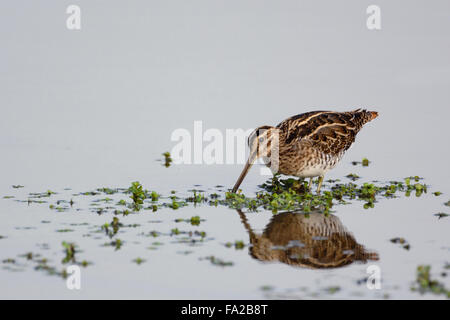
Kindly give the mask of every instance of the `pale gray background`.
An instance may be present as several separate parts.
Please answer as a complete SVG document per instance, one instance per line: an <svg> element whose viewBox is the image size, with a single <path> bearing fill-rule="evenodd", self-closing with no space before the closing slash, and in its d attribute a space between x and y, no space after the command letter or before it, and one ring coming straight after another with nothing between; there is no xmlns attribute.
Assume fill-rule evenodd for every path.
<svg viewBox="0 0 450 320"><path fill-rule="evenodd" d="M0 2L0 173L2 194L10 193L11 184L25 184L29 192L70 187L79 190L103 186L125 186L137 179L150 188L164 192L173 189L186 190L195 184L210 186L223 184L231 187L242 166L176 166L166 170L155 159L173 147L169 134L178 127L192 130L193 120L203 120L205 128L250 128L265 124L275 124L292 115L317 109L345 111L360 107L378 111L381 115L361 131L356 142L343 161L328 177L341 177L353 169L348 162L366 157L373 161L364 178L398 179L411 175L422 175L435 190L448 191L450 72L450 2L446 1L235 1L199 0L191 1L30 1L16 0ZM82 8L82 31L66 30L66 6L76 4ZM366 7L371 4L380 5L382 15L382 31L369 31L366 27ZM241 187L251 189L264 180L254 169ZM377 247L374 235L361 230L359 238ZM417 226L421 233L420 241L425 241L438 231L420 229L421 221ZM403 226L405 231L415 229L404 224L404 218L397 217L389 226ZM363 230L369 221L360 218L351 221ZM424 249L435 257L442 257L442 252ZM413 279L414 262L408 270L408 279ZM16 220L8 220L12 227L21 221L18 214ZM7 272L2 280L13 282ZM399 268L396 272L401 276L405 271ZM171 296L171 290L159 296Z"/></svg>
<svg viewBox="0 0 450 320"><path fill-rule="evenodd" d="M448 179L448 128L450 92L450 5L448 1L376 1L382 11L382 31L369 31L366 27L366 11L369 1L346 1L345 5L331 1L3 1L0 5L0 69L0 116L1 170L2 180L45 183L82 184L88 179L95 183L116 184L123 177L144 179L149 164L161 153L171 149L170 134L176 128L192 129L194 120L203 120L205 128L249 128L264 124L275 124L292 115L316 109L346 110L358 107L366 107L380 112L380 117L361 132L354 157L366 156L375 161L387 175L432 174L442 182ZM82 9L82 31L66 30L66 6L77 3ZM239 167L224 167L219 170L230 173L218 178L221 183L232 184ZM210 177L217 168L201 168ZM183 168L187 172L198 172L196 168Z"/></svg>

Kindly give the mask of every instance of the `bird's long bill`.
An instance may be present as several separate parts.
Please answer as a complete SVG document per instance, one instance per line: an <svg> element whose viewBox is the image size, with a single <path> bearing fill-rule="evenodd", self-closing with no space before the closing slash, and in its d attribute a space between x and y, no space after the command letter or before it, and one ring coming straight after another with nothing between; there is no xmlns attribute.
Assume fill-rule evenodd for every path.
<svg viewBox="0 0 450 320"><path fill-rule="evenodd" d="M254 160L254 155L250 155L245 165L232 190L232 193L236 193L236 192L247 174L249 170L253 164Z"/></svg>

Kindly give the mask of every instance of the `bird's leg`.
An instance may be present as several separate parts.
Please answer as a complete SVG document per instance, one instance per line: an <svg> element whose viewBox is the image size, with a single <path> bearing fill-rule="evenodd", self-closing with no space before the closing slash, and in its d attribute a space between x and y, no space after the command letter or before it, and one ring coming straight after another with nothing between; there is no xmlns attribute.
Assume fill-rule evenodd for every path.
<svg viewBox="0 0 450 320"><path fill-rule="evenodd" d="M313 181L313 177L310 177L308 187L308 192L312 191L311 190L312 185Z"/></svg>
<svg viewBox="0 0 450 320"><path fill-rule="evenodd" d="M323 179L324 181L324 176L322 175L320 176L319 177L319 181L317 190L317 194L320 194L320 190L322 185Z"/></svg>

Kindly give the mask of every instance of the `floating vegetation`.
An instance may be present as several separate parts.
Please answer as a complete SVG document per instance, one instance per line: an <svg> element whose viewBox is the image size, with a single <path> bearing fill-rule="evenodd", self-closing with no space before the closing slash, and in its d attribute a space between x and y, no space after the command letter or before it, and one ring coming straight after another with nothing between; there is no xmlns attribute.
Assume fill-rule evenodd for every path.
<svg viewBox="0 0 450 320"><path fill-rule="evenodd" d="M118 218L117 217L113 217L113 219L110 224L106 223L100 227L102 228L101 229L105 231L106 235L110 237L111 238L115 235L116 235L119 230L119 228L123 226L124 225L120 223Z"/></svg>
<svg viewBox="0 0 450 320"><path fill-rule="evenodd" d="M443 294L450 298L450 291L445 288L443 284L436 280L432 279L430 274L431 266L427 265L421 265L417 267L417 276L416 281L411 290L420 292L421 294L430 293L436 294L438 295Z"/></svg>
<svg viewBox="0 0 450 320"><path fill-rule="evenodd" d="M15 259L9 258L2 260L2 263L8 264L6 263L14 264L16 263Z"/></svg>
<svg viewBox="0 0 450 320"><path fill-rule="evenodd" d="M356 174L350 173L352 174L347 174L349 175L345 176L353 181L356 181L357 179L361 179L359 178L361 177Z"/></svg>
<svg viewBox="0 0 450 320"><path fill-rule="evenodd" d="M117 205L126 206L127 204L125 200L121 199L117 204Z"/></svg>
<svg viewBox="0 0 450 320"><path fill-rule="evenodd" d="M52 204L50 204L49 207L50 209L55 210L59 212L63 212L69 210L69 208L67 207L60 206L56 206Z"/></svg>
<svg viewBox="0 0 450 320"><path fill-rule="evenodd" d="M234 243L230 242L228 242L224 245L228 248L234 247L235 249L240 250L244 248L245 248L245 243L243 241L239 240L240 241L235 241Z"/></svg>
<svg viewBox="0 0 450 320"><path fill-rule="evenodd" d="M201 257L200 260L209 260L213 265L222 267L233 266L233 262L225 261L221 259L217 258L214 256L209 256L202 259Z"/></svg>
<svg viewBox="0 0 450 320"><path fill-rule="evenodd" d="M62 244L63 248L64 246L65 256L62 261L62 263L75 262L75 252L76 252L74 243L68 243L64 241Z"/></svg>
<svg viewBox="0 0 450 320"><path fill-rule="evenodd" d="M123 245L123 241L120 239L116 238L115 240L108 243L105 243L104 246L111 246L115 247L115 251L119 250L122 246Z"/></svg>
<svg viewBox="0 0 450 320"><path fill-rule="evenodd" d="M84 267L88 266L90 263L85 260L82 261L78 263L76 260L75 255L79 250L75 249L78 247L74 244L76 243L71 243L63 241L62 245L64 249L65 256L60 263L64 264L71 263L80 265Z"/></svg>
<svg viewBox="0 0 450 320"><path fill-rule="evenodd" d="M311 210L319 210L327 214L333 205L337 203L342 204L347 204L351 200L360 200L365 202L363 206L365 209L372 208L377 201L377 197L392 198L396 197L396 193L403 192L406 196L410 196L411 192L415 191L415 195L418 197L427 192L427 185L418 183L411 184L411 177L405 178L405 182L396 181L392 181L383 185L371 183L365 183L358 185L352 182L348 183L336 183L324 188L329 189L320 194L313 194L307 191L307 182L301 179L287 178L289 179L281 179L276 174L272 179L260 186L263 191L257 192L255 197L249 198L240 193L233 193L227 192L225 201L220 201L221 204L237 209L247 208L252 211L257 211L259 208L269 210L275 213L281 210L302 210L305 212L311 212Z"/></svg>
<svg viewBox="0 0 450 320"><path fill-rule="evenodd" d="M158 201L158 200L160 196L157 192L153 191L152 191L151 195L149 196L151 196L151 200L154 202Z"/></svg>
<svg viewBox="0 0 450 320"><path fill-rule="evenodd" d="M117 193L121 191L117 188L113 189L105 187L103 188L98 188L97 191L100 192L104 193L108 195L112 195Z"/></svg>
<svg viewBox="0 0 450 320"><path fill-rule="evenodd" d="M369 166L370 161L366 158L363 158L362 161L354 161L350 162L353 163L351 164L355 166L360 164L361 165L365 167Z"/></svg>
<svg viewBox="0 0 450 320"><path fill-rule="evenodd" d="M198 193L198 191L196 190L192 190L193 192L193 196L186 199L187 202L191 202L195 204L200 204L198 203L206 202L207 200L204 194Z"/></svg>
<svg viewBox="0 0 450 320"><path fill-rule="evenodd" d="M443 204L446 206L450 206L450 200L445 203Z"/></svg>
<svg viewBox="0 0 450 320"><path fill-rule="evenodd" d="M334 294L340 291L342 289L338 286L334 286L326 288L325 287L325 291L329 294Z"/></svg>
<svg viewBox="0 0 450 320"><path fill-rule="evenodd" d="M133 207L135 211L139 211L141 209L145 199L146 199L146 195L147 191L145 190L144 192L142 185L138 182L132 182L132 184L128 191L131 195L130 198L132 199L133 203Z"/></svg>
<svg viewBox="0 0 450 320"><path fill-rule="evenodd" d="M191 217L190 221L191 225L200 225L201 220L199 216L194 216L192 217Z"/></svg>
<svg viewBox="0 0 450 320"><path fill-rule="evenodd" d="M131 261L137 264L138 265L142 264L142 263L146 262L146 260L139 257L138 257L133 260Z"/></svg>
<svg viewBox="0 0 450 320"><path fill-rule="evenodd" d="M285 178L275 175L260 186L260 190L252 197L248 197L241 193L224 192L222 195L215 192L209 194L203 191L191 190L192 195L185 197L178 197L175 191L171 191L170 196L164 196L155 191L148 192L138 181L133 182L129 188L98 188L94 191L83 192L75 195L100 196L104 194L109 196L95 198L90 205L92 211L100 215L108 212L113 214L126 216L132 213L138 213L141 209L150 210L155 213L160 207L176 210L189 205L225 206L234 209L246 209L250 211L269 210L276 213L282 210L301 210L307 213L317 209L327 215L334 205L350 203L355 200L363 201L363 208L368 209L373 208L380 198L395 198L403 195L408 197L412 194L419 197L428 191L427 185L421 182L422 178L415 176L410 176L401 181L391 181L383 183L377 182L365 182L359 185L355 181L361 178L356 174L352 173L346 176L353 181L346 183L341 183L338 179L325 182L323 186L323 192L319 194L311 193L307 181L303 179ZM60 212L71 210L74 202L70 198L70 202L66 200L59 200L49 205L50 209ZM48 197L56 193L49 190L44 193L31 193L28 202L35 201L32 197ZM128 194L132 203L118 197L112 197L116 194ZM192 225L198 225L199 221L195 218L190 221ZM119 210L118 206L127 208ZM83 209L78 206L77 211ZM317 180L312 182L318 184Z"/></svg>
<svg viewBox="0 0 450 320"><path fill-rule="evenodd" d="M433 215L438 217L438 219L440 219L446 217L450 216L449 215L449 214L441 212L435 214Z"/></svg>
<svg viewBox="0 0 450 320"><path fill-rule="evenodd" d="M196 226L200 225L200 222L205 220L200 218L199 216L194 216L189 219L175 219L175 222L187 222L191 224L192 225Z"/></svg>
<svg viewBox="0 0 450 320"><path fill-rule="evenodd" d="M166 168L170 167L170 166L172 162L173 161L169 152L166 152L162 154L164 157L164 165Z"/></svg>
<svg viewBox="0 0 450 320"><path fill-rule="evenodd" d="M199 214L191 210L184 212L183 207L222 207L256 212L268 210L277 215L272 218L282 217L281 211L293 211L301 213L304 218L313 221L316 213L322 218L330 218L336 206L356 203L366 209L373 208L380 200L404 197L421 197L428 193L438 196L443 194L439 191L429 192L429 188L419 176L412 176L396 181L364 181L357 173L350 173L344 178L325 181L321 194L310 193L307 179L283 178L277 174L258 187L257 192L248 195L226 192L227 188L221 185L211 188L195 185L196 190L173 191L168 194L146 190L139 181L132 182L129 188L112 188L104 187L78 193L71 191L59 194L50 190L40 193L25 193L24 199L12 200L30 205L47 203L42 208L55 214L59 212L74 212L106 214L106 220L93 224L83 228L82 236L94 241L109 254L122 249L127 250L137 245L142 250L127 258L138 265L147 261L142 257L132 258L138 255L144 256L150 250L170 252L170 246L174 245L176 254L188 255L195 252L196 247L202 246L215 239L213 235L199 230L204 221ZM78 262L79 248L72 242L63 242L64 256L58 258L55 267L51 261L35 253L29 252L22 256L13 258L3 257L3 268L8 267L8 270L19 269L31 265L36 270L42 270L52 275L68 276L64 268L73 263L82 266L90 265L86 260ZM234 265L231 255L242 255L246 247L251 252L256 247L252 240L248 243L241 240L220 242L221 252L228 252L222 259L212 255L205 257L208 253L203 251L193 259L207 260L215 266L225 267ZM79 231L74 224L64 223L60 226L57 219L51 221L38 219L43 223L53 223L45 227L60 233L68 233L72 235ZM138 224L125 224L126 219L140 219L147 223L164 222L164 230L153 230L146 224L132 235L126 234L127 228L138 228ZM435 284L423 270L420 276L420 284L416 290L441 292L443 287ZM269 248L278 252L292 250L300 250L304 244L298 240L294 240L282 245L274 245ZM397 237L389 240L404 249L410 251L411 245L403 238ZM294 252L285 256L291 261L303 259L308 256ZM332 241L328 236L313 236L310 241L324 243ZM326 292L332 294L340 291L340 287L321 287L321 293ZM449 215L440 211L434 215L440 219ZM38 247L43 250L50 250L48 243ZM341 251L347 255L355 254L351 249ZM357 163L365 167L364 160ZM27 230L32 227L23 227L19 230ZM221 256L220 251L214 252L217 256ZM175 213L167 209L180 210ZM444 204L450 207L450 200ZM442 204L443 200L433 199ZM20 198L19 194L10 196ZM61 249L58 242L57 251ZM145 215L151 215L150 219Z"/></svg>
<svg viewBox="0 0 450 320"><path fill-rule="evenodd" d="M389 240L393 243L400 244L403 249L408 250L409 250L411 246L410 245L404 238L397 237Z"/></svg>
<svg viewBox="0 0 450 320"><path fill-rule="evenodd" d="M16 189L23 188L25 187L22 185L12 185L12 188Z"/></svg>

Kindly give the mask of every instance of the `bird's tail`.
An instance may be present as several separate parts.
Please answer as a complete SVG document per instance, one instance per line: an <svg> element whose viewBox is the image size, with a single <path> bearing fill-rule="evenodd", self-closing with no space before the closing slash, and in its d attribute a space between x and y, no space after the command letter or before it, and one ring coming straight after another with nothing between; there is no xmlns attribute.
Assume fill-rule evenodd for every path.
<svg viewBox="0 0 450 320"><path fill-rule="evenodd" d="M378 112L374 111L366 111L369 115L369 121L371 121L378 117Z"/></svg>

